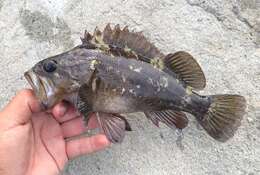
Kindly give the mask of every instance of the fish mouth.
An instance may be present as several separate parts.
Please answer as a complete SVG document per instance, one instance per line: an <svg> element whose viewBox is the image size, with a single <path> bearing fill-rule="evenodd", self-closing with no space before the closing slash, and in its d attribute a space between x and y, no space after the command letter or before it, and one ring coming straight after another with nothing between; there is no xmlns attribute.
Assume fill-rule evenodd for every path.
<svg viewBox="0 0 260 175"><path fill-rule="evenodd" d="M30 70L26 72L25 71L24 75L26 79L32 88L36 95L39 100L45 109L46 108L50 108L53 104L52 105L54 98L53 100L54 94L54 92L53 87L54 87L52 82L46 78L40 76L35 73L34 71Z"/></svg>

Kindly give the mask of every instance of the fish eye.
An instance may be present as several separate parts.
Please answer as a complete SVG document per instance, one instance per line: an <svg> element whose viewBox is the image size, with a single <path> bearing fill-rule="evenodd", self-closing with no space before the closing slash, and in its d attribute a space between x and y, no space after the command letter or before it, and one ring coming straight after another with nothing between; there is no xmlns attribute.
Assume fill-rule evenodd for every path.
<svg viewBox="0 0 260 175"><path fill-rule="evenodd" d="M52 61L48 62L47 62L43 65L43 69L47 72L50 73L55 71L57 68L56 62Z"/></svg>

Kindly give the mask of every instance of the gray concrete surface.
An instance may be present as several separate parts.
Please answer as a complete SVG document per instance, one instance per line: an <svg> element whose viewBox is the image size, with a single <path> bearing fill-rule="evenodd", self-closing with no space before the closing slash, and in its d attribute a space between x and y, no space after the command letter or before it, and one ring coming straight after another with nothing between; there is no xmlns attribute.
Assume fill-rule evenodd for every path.
<svg viewBox="0 0 260 175"><path fill-rule="evenodd" d="M223 144L214 141L199 127L193 117L190 117L190 124L184 131L183 150L176 143L177 136L175 132L163 126L159 130L155 127L140 114L128 115L134 131L127 134L124 143L120 145L115 145L104 151L87 156L84 156L70 162L64 171L63 175L81 175L85 174L100 175L136 175L165 174L170 175L181 174L186 175L190 174L199 175L203 174L218 175L226 174L245 175L255 175L260 174L260 43L260 0L254 0L128 0L102 0L98 1L92 0L6 0L0 0L0 81L0 107L4 106L17 90L28 86L23 77L23 72L41 59L66 50L80 43L80 37L85 29L93 30L96 25L103 27L109 22L113 24L129 25L134 30L141 31L165 53L185 50L193 54L201 65L207 77L207 87L201 94L236 93L244 95L248 102L248 109L241 126L233 139Z"/></svg>

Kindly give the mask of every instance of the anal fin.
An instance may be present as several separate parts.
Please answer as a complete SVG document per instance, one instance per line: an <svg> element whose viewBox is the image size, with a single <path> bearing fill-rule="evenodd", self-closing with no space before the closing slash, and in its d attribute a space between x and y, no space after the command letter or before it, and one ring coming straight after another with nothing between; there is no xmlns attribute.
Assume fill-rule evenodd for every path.
<svg viewBox="0 0 260 175"><path fill-rule="evenodd" d="M132 130L129 123L127 121L124 117L119 115L120 114L112 114L100 112L97 112L96 115L97 115L97 119L101 128L103 132L106 136L109 141L113 143L121 143L123 140L125 135L125 131L130 131Z"/></svg>
<svg viewBox="0 0 260 175"><path fill-rule="evenodd" d="M177 78L184 82L185 85L193 88L197 90L202 90L206 85L206 81L205 76L201 68L195 59L188 53L183 51L180 51L173 54L168 54L164 59L164 65L173 72L177 75Z"/></svg>
<svg viewBox="0 0 260 175"><path fill-rule="evenodd" d="M157 127L159 124L159 122L161 122L165 124L169 127L173 129L180 128L178 129L182 129L186 127L188 123L188 119L184 113L178 111L170 110L167 110L163 111L153 111L145 112L145 114L149 120L150 119Z"/></svg>

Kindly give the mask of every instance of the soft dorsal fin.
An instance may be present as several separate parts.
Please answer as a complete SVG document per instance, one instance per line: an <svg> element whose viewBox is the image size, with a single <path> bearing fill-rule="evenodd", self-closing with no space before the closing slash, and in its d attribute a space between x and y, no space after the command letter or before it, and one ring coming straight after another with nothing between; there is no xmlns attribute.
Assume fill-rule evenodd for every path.
<svg viewBox="0 0 260 175"><path fill-rule="evenodd" d="M202 90L206 85L206 81L205 76L201 68L195 59L188 53L183 51L180 51L173 54L168 54L164 59L164 66L165 66L177 75L177 78L184 82L185 85L193 88L197 90Z"/></svg>
<svg viewBox="0 0 260 175"><path fill-rule="evenodd" d="M127 26L122 29L121 30L119 24L115 25L114 29L111 28L110 24L107 24L102 33L96 26L96 28L92 36L88 31L85 31L85 33L84 38L81 38L83 45L93 46L97 48L115 56L123 56L129 58L134 58L139 60L144 61L149 63L151 59L156 58L163 58L164 56L159 50L159 49L152 44L142 33L143 32L137 32L129 31L128 27Z"/></svg>

